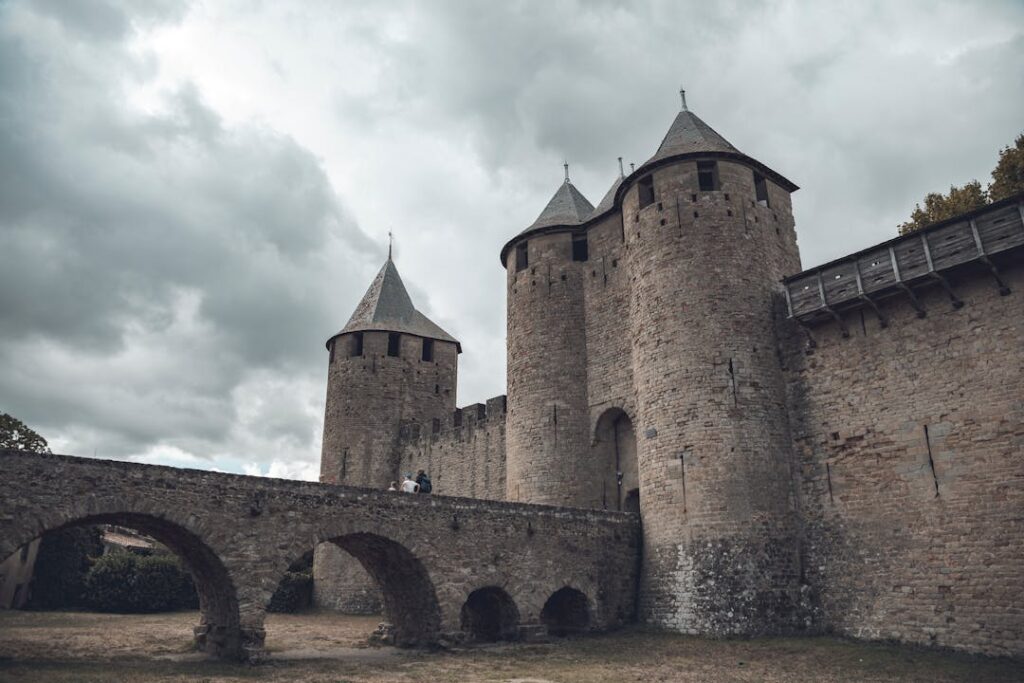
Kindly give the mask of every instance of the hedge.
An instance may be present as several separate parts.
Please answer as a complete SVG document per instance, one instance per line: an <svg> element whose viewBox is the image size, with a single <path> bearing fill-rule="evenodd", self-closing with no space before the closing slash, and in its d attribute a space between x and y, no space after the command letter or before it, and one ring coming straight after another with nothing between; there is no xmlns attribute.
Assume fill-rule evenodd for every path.
<svg viewBox="0 0 1024 683"><path fill-rule="evenodd" d="M103 551L99 528L82 526L64 529L48 533L42 537L35 564L30 598L26 608L45 610L81 608L85 606L84 596L85 580L93 558L101 555Z"/></svg>
<svg viewBox="0 0 1024 683"><path fill-rule="evenodd" d="M145 613L198 608L198 599L190 575L183 570L175 557L162 554L141 557L127 552L116 551L97 559L87 574L85 581L85 600L88 606L97 611L121 613Z"/></svg>

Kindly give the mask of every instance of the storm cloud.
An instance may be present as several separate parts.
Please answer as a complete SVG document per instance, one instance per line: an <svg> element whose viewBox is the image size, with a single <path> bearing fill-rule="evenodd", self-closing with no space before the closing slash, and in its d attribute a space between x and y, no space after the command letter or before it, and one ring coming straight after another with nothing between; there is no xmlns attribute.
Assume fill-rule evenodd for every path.
<svg viewBox="0 0 1024 683"><path fill-rule="evenodd" d="M65 452L289 476L316 475L326 371L325 339L342 326L384 257L387 231L396 233L396 261L418 307L462 341L460 404L504 392L504 278L496 255L504 241L534 220L561 179L561 162L568 159L574 183L595 203L615 178L617 156L640 164L652 154L677 109L679 86L686 87L691 108L735 145L803 186L793 200L805 267L888 238L925 193L988 175L1000 148L1021 132L1024 108L1024 7L1019 3L695 3L663 2L362 3L16 2L0 4L0 409L19 416Z"/></svg>

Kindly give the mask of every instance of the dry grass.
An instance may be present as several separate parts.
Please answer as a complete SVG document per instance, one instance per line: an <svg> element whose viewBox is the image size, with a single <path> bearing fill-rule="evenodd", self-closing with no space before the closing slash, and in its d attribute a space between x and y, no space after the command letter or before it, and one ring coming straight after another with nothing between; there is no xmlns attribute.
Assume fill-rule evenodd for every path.
<svg viewBox="0 0 1024 683"><path fill-rule="evenodd" d="M365 647L365 638L379 619L326 614L268 616L267 645L273 657L268 664L248 666L204 660L189 652L191 628L198 621L195 613L132 616L67 613L0 612L0 681L95 682L267 681L279 683L298 681L322 683L404 681L502 681L619 683L625 681L734 682L778 682L917 681L930 683L1024 681L1024 664L1007 660L979 658L887 645L854 643L832 638L735 640L718 641L631 629L620 633L534 645L516 644L441 652L408 651Z"/></svg>

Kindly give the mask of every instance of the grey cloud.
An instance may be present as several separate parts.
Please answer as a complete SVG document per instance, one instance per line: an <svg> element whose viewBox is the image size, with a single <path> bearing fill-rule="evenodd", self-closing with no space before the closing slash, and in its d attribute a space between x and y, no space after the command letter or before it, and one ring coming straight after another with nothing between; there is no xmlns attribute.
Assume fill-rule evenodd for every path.
<svg viewBox="0 0 1024 683"><path fill-rule="evenodd" d="M691 108L735 145L803 186L794 199L804 264L811 265L888 238L924 193L988 175L1000 147L1021 131L1024 91L1024 9L1019 2L793 3L630 2L325 4L237 3L194 9L174 3L123 4L108 0L103 5L10 3L0 6L0 396L5 408L79 443L105 443L111 452L134 453L161 443L210 458L251 449L257 461L276 449L315 457L325 358L322 340L342 326L384 253L365 238L335 197L314 150L332 172L363 178L345 204L397 231L399 268L419 307L463 341L459 402L481 400L504 389L504 282L496 251L537 216L561 179L561 161L570 160L574 183L595 203L615 176L615 156L640 163L653 153L679 106L675 89L686 86ZM190 21L245 55L242 66L209 61L199 71L227 73L271 102L255 111L268 128L227 123L197 84L168 94L160 113L141 114L125 104L127 88L154 78L162 66L157 56L125 47L140 26ZM323 114L329 142L287 128L281 109L308 105L294 81L336 95Z"/></svg>
<svg viewBox="0 0 1024 683"><path fill-rule="evenodd" d="M288 137L266 129L226 126L190 85L166 96L163 113L141 113L125 107L121 78L138 72L138 60L125 45L137 16L126 17L112 5L90 7L55 3L7 8L0 17L0 237L0 394L7 409L52 434L88 434L107 455L125 456L159 444L184 444L200 457L224 447L239 418L233 393L261 372L279 373L286 381L320 382L323 340L336 324L339 313L325 289L356 291L363 283L351 279L352 266L366 254L369 243L340 205L316 157ZM304 439L307 452L315 435L306 413L278 410L265 421L268 438ZM45 49L30 46L31 30L42 30L33 11L55 15L61 22ZM103 42L85 47L75 43L82 38ZM142 19L176 18L174 12ZM81 60L83 50L97 59Z"/></svg>

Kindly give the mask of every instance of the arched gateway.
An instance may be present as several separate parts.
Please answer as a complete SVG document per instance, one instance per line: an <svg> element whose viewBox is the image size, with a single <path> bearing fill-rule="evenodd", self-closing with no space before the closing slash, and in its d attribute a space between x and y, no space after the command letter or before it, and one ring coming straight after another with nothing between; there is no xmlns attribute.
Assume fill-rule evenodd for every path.
<svg viewBox="0 0 1024 683"><path fill-rule="evenodd" d="M548 596L541 587L568 583L598 598L591 608L590 627L608 629L631 619L635 613L636 555L640 528L635 515L443 497L399 495L374 490L14 451L0 451L0 471L5 472L0 499L0 558L49 531L78 524L118 524L152 536L180 556L195 577L201 604L201 621L195 629L197 647L220 657L253 659L263 656L265 607L288 567L320 543L333 542L359 560L382 589L385 611L400 645L423 645L449 637L462 640L467 623L480 638L513 637L513 629L541 628L541 608ZM483 586L503 586L476 597L471 604L466 598Z"/></svg>

